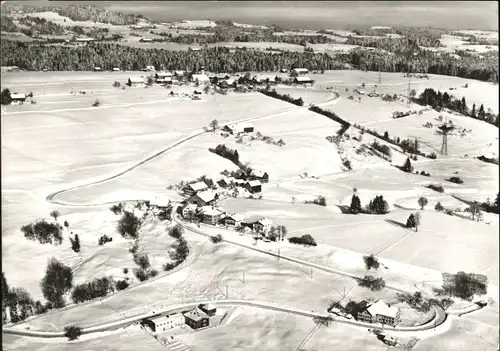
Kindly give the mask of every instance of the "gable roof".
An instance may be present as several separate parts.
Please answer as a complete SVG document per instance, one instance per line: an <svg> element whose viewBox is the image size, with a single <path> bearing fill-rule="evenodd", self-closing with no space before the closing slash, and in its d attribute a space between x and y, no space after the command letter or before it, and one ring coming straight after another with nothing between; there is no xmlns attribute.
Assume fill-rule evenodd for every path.
<svg viewBox="0 0 500 351"><path fill-rule="evenodd" d="M196 308L186 313L185 312L184 316L191 319L195 321L198 321L204 318L208 318L208 316L202 311L198 308Z"/></svg>
<svg viewBox="0 0 500 351"><path fill-rule="evenodd" d="M197 209L197 205L195 204L190 204L186 205L183 209L183 211L191 210L195 211Z"/></svg>
<svg viewBox="0 0 500 351"><path fill-rule="evenodd" d="M172 75L172 73L170 72L156 72L156 75L159 77L171 77Z"/></svg>
<svg viewBox="0 0 500 351"><path fill-rule="evenodd" d="M240 214L231 214L233 215L228 215L224 218L229 219L227 218L232 219L236 222L239 222L243 220L244 216Z"/></svg>
<svg viewBox="0 0 500 351"><path fill-rule="evenodd" d="M200 181L195 183L189 184L189 186L190 188L195 191L198 191L209 188L208 187L208 185L202 181Z"/></svg>
<svg viewBox="0 0 500 351"><path fill-rule="evenodd" d="M202 214L212 216L221 215L222 213L221 211L217 209L212 207L213 206L203 206L202 209Z"/></svg>
<svg viewBox="0 0 500 351"><path fill-rule="evenodd" d="M258 180L254 180L246 182L252 187L259 186L261 186L262 185L260 181Z"/></svg>
<svg viewBox="0 0 500 351"><path fill-rule="evenodd" d="M377 300L377 301L368 306L367 310L372 316L381 315L389 317L396 318L398 312L398 308L388 306L383 300Z"/></svg>
<svg viewBox="0 0 500 351"><path fill-rule="evenodd" d="M294 79L300 82L308 82L313 81L310 77L306 76L299 76L301 77L297 77Z"/></svg>
<svg viewBox="0 0 500 351"><path fill-rule="evenodd" d="M132 83L144 83L144 78L140 77L141 78L134 77L130 77L129 80Z"/></svg>
<svg viewBox="0 0 500 351"><path fill-rule="evenodd" d="M211 190L207 190L199 192L194 196L197 196L202 200L205 202L209 202L215 199L215 193Z"/></svg>
<svg viewBox="0 0 500 351"><path fill-rule="evenodd" d="M295 68L291 70L295 72L298 73L307 73L310 71L306 68Z"/></svg>
<svg viewBox="0 0 500 351"><path fill-rule="evenodd" d="M179 313L173 313L175 314L167 315L162 315L150 318L148 319L151 321L155 324L158 324L164 322L164 321L173 319L180 318L180 317L185 318Z"/></svg>
<svg viewBox="0 0 500 351"><path fill-rule="evenodd" d="M265 177L263 176L267 174L267 172L263 171L259 171L253 170L253 175L257 177Z"/></svg>
<svg viewBox="0 0 500 351"><path fill-rule="evenodd" d="M211 310L216 309L216 306L213 304L209 303L207 304L200 304L199 307L201 307L207 310Z"/></svg>
<svg viewBox="0 0 500 351"><path fill-rule="evenodd" d="M192 79L196 81L196 80L203 81L209 81L209 77L205 74L193 74L192 77Z"/></svg>

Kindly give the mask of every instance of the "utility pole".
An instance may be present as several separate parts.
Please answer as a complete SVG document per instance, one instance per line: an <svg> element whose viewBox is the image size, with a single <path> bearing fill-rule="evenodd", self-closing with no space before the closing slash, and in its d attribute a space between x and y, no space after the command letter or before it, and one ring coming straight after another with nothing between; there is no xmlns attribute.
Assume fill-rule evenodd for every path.
<svg viewBox="0 0 500 351"><path fill-rule="evenodd" d="M228 286L226 283L226 298L228 298Z"/></svg>
<svg viewBox="0 0 500 351"><path fill-rule="evenodd" d="M243 283L245 283L245 271L243 271Z"/></svg>
<svg viewBox="0 0 500 351"><path fill-rule="evenodd" d="M312 280L313 276L313 270L311 266L310 273L310 277Z"/></svg>

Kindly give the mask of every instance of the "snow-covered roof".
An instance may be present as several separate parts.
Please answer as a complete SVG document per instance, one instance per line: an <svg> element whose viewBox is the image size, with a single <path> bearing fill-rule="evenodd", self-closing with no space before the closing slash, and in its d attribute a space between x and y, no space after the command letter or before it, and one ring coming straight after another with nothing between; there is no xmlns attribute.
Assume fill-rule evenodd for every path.
<svg viewBox="0 0 500 351"><path fill-rule="evenodd" d="M371 304L367 309L367 310L372 316L381 315L396 318L398 312L398 308L388 306L383 300L377 300L377 301Z"/></svg>
<svg viewBox="0 0 500 351"><path fill-rule="evenodd" d="M200 181L189 185L192 190L197 191L198 191L209 188L208 187L207 184L202 181Z"/></svg>
<svg viewBox="0 0 500 351"><path fill-rule="evenodd" d="M193 80L196 81L209 81L209 77L205 74L193 74L192 77Z"/></svg>
<svg viewBox="0 0 500 351"><path fill-rule="evenodd" d="M266 172L262 171L258 171L254 170L253 173L254 176L259 177L263 177Z"/></svg>
<svg viewBox="0 0 500 351"><path fill-rule="evenodd" d="M228 79L224 81L229 85L233 85L236 81L235 79L231 78Z"/></svg>
<svg viewBox="0 0 500 351"><path fill-rule="evenodd" d="M159 83L166 82L172 82L172 78L170 77L166 77L162 78L158 78L156 81Z"/></svg>
<svg viewBox="0 0 500 351"><path fill-rule="evenodd" d="M183 315L179 313L173 313L175 314L167 315L162 315L150 318L148 319L151 321L156 325L166 321L166 320L177 319L184 319Z"/></svg>
<svg viewBox="0 0 500 351"><path fill-rule="evenodd" d="M254 180L246 182L252 187L259 186L261 186L262 185L260 181L258 180Z"/></svg>
<svg viewBox="0 0 500 351"><path fill-rule="evenodd" d="M12 93L11 95L11 99L15 100L20 99L26 99L26 95L24 94L16 93Z"/></svg>
<svg viewBox="0 0 500 351"><path fill-rule="evenodd" d="M128 79L130 80L129 81L132 83L144 83L144 78L140 77L132 77Z"/></svg>
<svg viewBox="0 0 500 351"><path fill-rule="evenodd" d="M171 77L172 75L172 73L170 72L156 72L156 75L159 77Z"/></svg>
<svg viewBox="0 0 500 351"><path fill-rule="evenodd" d="M215 199L215 192L211 190L206 190L204 191L198 192L196 195L202 200L205 202L209 202Z"/></svg>
<svg viewBox="0 0 500 351"><path fill-rule="evenodd" d="M302 76L300 77L296 77L295 79L300 82L309 82L313 80L310 77L306 76Z"/></svg>
<svg viewBox="0 0 500 351"><path fill-rule="evenodd" d="M195 204L189 204L183 208L183 211L187 211L191 210L193 211L197 209L197 205Z"/></svg>
<svg viewBox="0 0 500 351"><path fill-rule="evenodd" d="M264 226L270 226L274 223L272 221L266 218L263 218L257 222L261 224Z"/></svg>
<svg viewBox="0 0 500 351"><path fill-rule="evenodd" d="M207 310L212 310L216 309L216 306L213 304L209 303L207 304L202 304L198 307L201 307Z"/></svg>
<svg viewBox="0 0 500 351"><path fill-rule="evenodd" d="M223 214L222 213L222 212L216 208L214 208L211 206L203 206L201 210L202 214L207 215L214 216Z"/></svg>
<svg viewBox="0 0 500 351"><path fill-rule="evenodd" d="M304 68L296 68L292 69L293 72L298 73L308 73L309 71L308 69Z"/></svg>
<svg viewBox="0 0 500 351"><path fill-rule="evenodd" d="M243 220L244 218L244 216L240 214L234 214L226 216L226 218L230 218L234 220L235 222L239 222Z"/></svg>
<svg viewBox="0 0 500 351"><path fill-rule="evenodd" d="M208 318L208 316L202 311L198 308L196 308L184 314L184 316L196 321L198 321L204 318Z"/></svg>
<svg viewBox="0 0 500 351"><path fill-rule="evenodd" d="M161 207L165 207L169 206L170 202L170 200L168 196L163 195L153 198L150 202L150 204L156 206Z"/></svg>
<svg viewBox="0 0 500 351"><path fill-rule="evenodd" d="M182 76L186 73L185 72L184 70L176 70L175 73L175 75Z"/></svg>
<svg viewBox="0 0 500 351"><path fill-rule="evenodd" d="M113 67L112 70L115 71L120 71L120 68L117 67Z"/></svg>

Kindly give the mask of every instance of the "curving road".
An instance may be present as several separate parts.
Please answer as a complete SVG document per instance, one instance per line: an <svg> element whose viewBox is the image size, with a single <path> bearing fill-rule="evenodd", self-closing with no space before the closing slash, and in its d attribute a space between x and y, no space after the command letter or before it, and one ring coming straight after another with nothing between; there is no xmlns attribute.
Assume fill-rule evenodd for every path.
<svg viewBox="0 0 500 351"><path fill-rule="evenodd" d="M201 304L209 303L218 306L242 306L262 308L268 310L289 313L306 317L312 317L329 318L333 321L339 323L352 325L365 328L374 328L393 331L394 332L414 332L423 331L435 328L445 323L446 318L446 314L439 314L438 311L433 319L426 324L414 327L393 327L345 319L334 316L331 314L305 310L265 301L237 299L224 299L222 300L200 300L181 304L171 305L164 309L134 316L122 320L104 324L99 326L82 329L82 334L88 334L118 329L143 320L144 319L157 316L181 309L189 309ZM64 338L64 332L49 332L22 330L10 328L4 328L3 333L22 336L48 338Z"/></svg>
<svg viewBox="0 0 500 351"><path fill-rule="evenodd" d="M98 180L87 181L83 183L51 193L52 194L47 195L46 200L51 203L62 206L77 207L92 207L112 204L115 202L111 202L92 204L72 204L56 200L56 197L64 193L71 191L104 183L124 175L130 172L148 162L160 156L170 150L178 146L207 132L202 131L200 132L196 132L158 151L146 158L137 162L123 170L113 175L107 176L102 179ZM231 121L231 123L241 123L266 118L273 117L293 110L306 109L309 107L303 106L301 107L291 107L275 113L241 119ZM338 95L332 94L334 97L320 104L322 104L330 102L338 98Z"/></svg>

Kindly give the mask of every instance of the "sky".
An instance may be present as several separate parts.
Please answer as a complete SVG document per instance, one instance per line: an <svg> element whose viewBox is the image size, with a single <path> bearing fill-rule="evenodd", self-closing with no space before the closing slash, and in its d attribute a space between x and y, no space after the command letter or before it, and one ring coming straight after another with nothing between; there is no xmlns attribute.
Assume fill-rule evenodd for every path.
<svg viewBox="0 0 500 351"><path fill-rule="evenodd" d="M230 20L238 22L254 24L278 24L287 28L317 29L321 28L350 29L361 26L390 25L409 26L426 26L450 29L467 29L498 30L498 3L494 1L309 1L163 1L88 1L64 2L50 1L51 5L74 3L79 4L91 4L115 11L140 13L151 19L161 21L192 20ZM30 2L33 3L50 3L46 0Z"/></svg>

